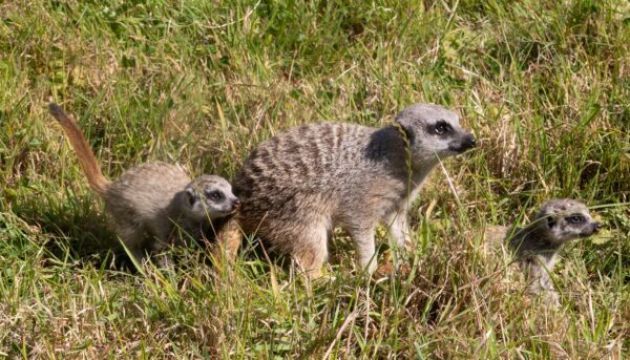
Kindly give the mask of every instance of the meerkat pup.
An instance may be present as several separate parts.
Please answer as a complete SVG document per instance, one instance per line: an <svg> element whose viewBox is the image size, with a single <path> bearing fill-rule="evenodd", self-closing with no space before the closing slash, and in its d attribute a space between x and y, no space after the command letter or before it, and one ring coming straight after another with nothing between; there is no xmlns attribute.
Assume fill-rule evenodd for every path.
<svg viewBox="0 0 630 360"><path fill-rule="evenodd" d="M227 217L239 207L239 201L233 193L230 183L222 177L213 175L204 175L192 180L180 166L159 162L141 164L126 171L116 180L111 182L104 177L94 154L74 119L66 114L57 104L51 103L48 108L52 116L60 123L76 154L90 186L105 202L106 210L118 236L138 262L142 263L148 252L158 252L176 242L178 229L194 236L201 236L211 225L212 220Z"/></svg>
<svg viewBox="0 0 630 360"><path fill-rule="evenodd" d="M257 234L272 251L290 255L309 277L318 277L328 254L328 238L334 228L340 226L350 235L356 245L359 264L371 274L376 269L375 248L375 229L379 222L387 226L395 246L404 247L410 245L410 232L407 219L407 211L426 177L440 159L461 153L475 146L475 138L459 126L459 115L438 105L416 104L405 109L397 115L394 125L376 128L344 123L323 123L300 126L278 135L261 144L251 153L232 183L242 205L237 216L240 227L246 234ZM239 236L224 236L223 241L231 254L240 243Z"/></svg>
<svg viewBox="0 0 630 360"><path fill-rule="evenodd" d="M504 237L504 241L508 249L514 256L527 281L529 294L543 294L556 304L558 303L558 296L554 288L550 275L559 258L558 254L562 246L571 240L590 236L598 231L600 224L593 220L587 207L581 202L571 199L554 199L544 203L532 222L523 228L516 228L511 231L507 231Z"/></svg>

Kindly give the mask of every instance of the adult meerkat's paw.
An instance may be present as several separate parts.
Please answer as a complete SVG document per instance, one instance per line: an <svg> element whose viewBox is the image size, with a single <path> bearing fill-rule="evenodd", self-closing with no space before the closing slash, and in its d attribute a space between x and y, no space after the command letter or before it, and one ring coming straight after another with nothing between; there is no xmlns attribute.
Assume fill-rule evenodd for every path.
<svg viewBox="0 0 630 360"><path fill-rule="evenodd" d="M389 259L383 261L377 268L374 274L377 278L386 277L387 277L395 273L395 267L391 258L387 258Z"/></svg>
<svg viewBox="0 0 630 360"><path fill-rule="evenodd" d="M386 252L383 256L383 259L380 263L375 272L376 277L384 277L394 275L406 277L411 273L411 267L407 262L403 263L399 260L397 265L390 252Z"/></svg>

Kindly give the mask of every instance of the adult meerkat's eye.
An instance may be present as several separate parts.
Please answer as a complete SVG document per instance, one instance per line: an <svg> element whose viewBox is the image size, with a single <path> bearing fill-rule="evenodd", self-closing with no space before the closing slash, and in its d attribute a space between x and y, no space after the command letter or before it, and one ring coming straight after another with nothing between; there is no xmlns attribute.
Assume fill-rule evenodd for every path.
<svg viewBox="0 0 630 360"><path fill-rule="evenodd" d="M585 222L586 220L584 216L579 214L574 214L566 218L569 223L572 224L580 224Z"/></svg>
<svg viewBox="0 0 630 360"><path fill-rule="evenodd" d="M215 191L206 191L206 197L211 200L217 202L221 201L224 199L224 195L221 191L217 190L213 190Z"/></svg>
<svg viewBox="0 0 630 360"><path fill-rule="evenodd" d="M448 133L452 131L452 128L450 124L443 120L439 120L433 128L432 130L434 130L432 132L437 135L443 135Z"/></svg>

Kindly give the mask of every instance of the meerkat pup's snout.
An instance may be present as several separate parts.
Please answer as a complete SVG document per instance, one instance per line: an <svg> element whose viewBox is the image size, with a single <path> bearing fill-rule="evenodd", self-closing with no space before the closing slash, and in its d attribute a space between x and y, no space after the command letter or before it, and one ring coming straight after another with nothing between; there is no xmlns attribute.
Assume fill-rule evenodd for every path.
<svg viewBox="0 0 630 360"><path fill-rule="evenodd" d="M570 199L555 199L544 203L532 222L524 228L508 232L506 239L509 248L515 256L527 279L529 292L537 294L542 293L549 296L555 304L559 301L551 280L550 274L558 260L558 253L563 245L574 239L587 237L597 232L602 225L593 219L586 205L576 200Z"/></svg>
<svg viewBox="0 0 630 360"><path fill-rule="evenodd" d="M261 144L252 152L235 178L234 189L242 204L238 216L238 223L245 233L256 234L273 250L292 256L300 267L311 277L317 277L328 255L328 236L337 225L347 231L355 242L359 264L371 273L376 268L375 249L375 228L380 223L388 227L393 242L401 249L410 245L411 235L407 219L407 213L411 202L416 196L424 180L440 159L462 153L476 145L474 137L460 126L457 114L438 105L416 104L405 109L396 116L395 123L379 129L352 124L336 123L323 123L300 126L278 135ZM225 235L226 241L238 245L233 236Z"/></svg>

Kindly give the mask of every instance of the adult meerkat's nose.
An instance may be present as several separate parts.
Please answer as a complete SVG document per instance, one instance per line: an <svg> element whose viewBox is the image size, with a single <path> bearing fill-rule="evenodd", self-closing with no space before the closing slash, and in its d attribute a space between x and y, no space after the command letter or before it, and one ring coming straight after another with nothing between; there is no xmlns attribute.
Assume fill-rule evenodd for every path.
<svg viewBox="0 0 630 360"><path fill-rule="evenodd" d="M471 133L466 133L465 135L461 137L461 140L457 143L453 145L449 146L453 151L460 153L462 153L472 148L476 147L476 141L474 137Z"/></svg>
<svg viewBox="0 0 630 360"><path fill-rule="evenodd" d="M462 148L465 150L463 151L476 147L477 145L476 140L472 134L468 133L464 138L462 142Z"/></svg>

